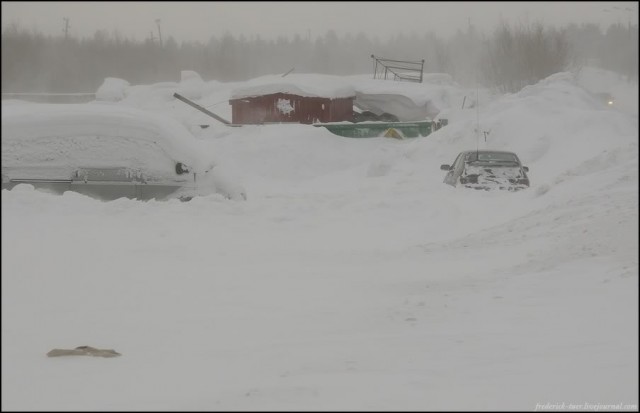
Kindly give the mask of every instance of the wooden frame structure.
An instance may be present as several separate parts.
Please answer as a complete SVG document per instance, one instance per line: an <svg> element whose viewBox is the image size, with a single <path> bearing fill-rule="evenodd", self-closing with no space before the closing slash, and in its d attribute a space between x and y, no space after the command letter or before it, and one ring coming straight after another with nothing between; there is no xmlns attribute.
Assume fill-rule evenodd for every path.
<svg viewBox="0 0 640 413"><path fill-rule="evenodd" d="M393 80L400 81L409 81L418 83L422 83L423 78L424 58L420 61L411 61L395 60L378 57L372 54L371 57L374 61L374 79L383 79L387 80L393 74Z"/></svg>

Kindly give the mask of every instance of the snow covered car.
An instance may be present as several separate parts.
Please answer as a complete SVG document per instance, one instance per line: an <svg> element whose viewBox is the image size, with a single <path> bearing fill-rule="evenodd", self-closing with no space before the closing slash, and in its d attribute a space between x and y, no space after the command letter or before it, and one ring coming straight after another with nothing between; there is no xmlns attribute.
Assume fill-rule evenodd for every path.
<svg viewBox="0 0 640 413"><path fill-rule="evenodd" d="M20 184L30 184L36 188L59 194L69 191L77 192L103 200L113 200L123 197L142 200L175 198L188 200L195 196L217 193L232 199L247 199L243 188L220 169L207 147L176 120L133 108L105 103L73 104L38 104L22 102L2 103L2 189L10 189Z"/></svg>
<svg viewBox="0 0 640 413"><path fill-rule="evenodd" d="M462 151L457 157L452 165L445 164L441 165L441 170L448 171L443 182L453 186L461 185L468 188L487 190L497 189L515 191L528 188L530 183L527 174L529 168L523 165L516 154L512 152L485 150Z"/></svg>

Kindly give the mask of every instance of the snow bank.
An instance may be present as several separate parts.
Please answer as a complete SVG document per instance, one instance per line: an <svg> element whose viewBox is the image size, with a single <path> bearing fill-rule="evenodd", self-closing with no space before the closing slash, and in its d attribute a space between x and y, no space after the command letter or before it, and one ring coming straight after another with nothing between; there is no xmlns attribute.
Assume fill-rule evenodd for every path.
<svg viewBox="0 0 640 413"><path fill-rule="evenodd" d="M2 289L3 408L7 410L278 410L470 410L533 410L542 403L636 404L627 410L638 410L638 119L625 113L601 108L570 76L558 75L513 95L502 96L491 102L480 95L480 131L491 130L486 140L475 140L476 112L451 105L451 124L426 137L408 140L343 138L315 126L292 124L230 128L214 124L199 136L243 176L250 197L247 203L222 202L216 197L200 197L187 203L121 200L103 203L70 192L57 198L25 186L2 192ZM515 193L473 191L445 186L439 164L452 162L459 151L477 148L514 150L530 169L531 189ZM140 103L181 120L191 119L191 108L155 93L164 88L153 84L139 94ZM123 355L115 359L48 359L46 351L80 345L112 348ZM231 84L225 84L201 100L209 107L228 98Z"/></svg>
<svg viewBox="0 0 640 413"><path fill-rule="evenodd" d="M639 93L639 89L637 81L631 81L621 74L598 68L588 67L583 67L578 73L576 77L578 84L586 90L592 93L606 93L611 94L614 98L614 103L613 107L626 113L637 116L638 115Z"/></svg>
<svg viewBox="0 0 640 413"><path fill-rule="evenodd" d="M120 101L125 98L127 94L127 90L130 86L129 82L125 80L117 78L109 78L111 77L105 79L103 83L96 92L95 100L102 101L114 101L112 102Z"/></svg>
<svg viewBox="0 0 640 413"><path fill-rule="evenodd" d="M443 85L456 87L458 86L451 75L446 73L423 73L423 83L428 84Z"/></svg>
<svg viewBox="0 0 640 413"><path fill-rule="evenodd" d="M195 100L201 98L203 94L205 86L205 82L204 82L199 74L193 71L181 71L181 79L177 89L177 92L186 98Z"/></svg>
<svg viewBox="0 0 640 413"><path fill-rule="evenodd" d="M526 166L534 166L531 176L533 184L553 180L561 174L606 151L616 150L629 162L636 156L638 121L618 111L605 108L586 91L578 85L574 76L569 73L560 73L544 79L537 84L523 88L520 92L504 96L484 105L480 102L479 119L474 111L470 111L462 118L431 135L427 146L440 155L443 163L451 163L459 151L477 148L515 151ZM478 123L480 130L476 135Z"/></svg>

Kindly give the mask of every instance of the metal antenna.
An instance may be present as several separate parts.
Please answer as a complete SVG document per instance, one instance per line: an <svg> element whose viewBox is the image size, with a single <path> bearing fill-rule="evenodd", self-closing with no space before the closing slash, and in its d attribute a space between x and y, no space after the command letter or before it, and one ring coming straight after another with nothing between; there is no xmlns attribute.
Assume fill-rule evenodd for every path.
<svg viewBox="0 0 640 413"><path fill-rule="evenodd" d="M476 159L480 158L479 157L479 137L480 133L479 122L479 89L477 75L477 65L475 70L476 92L476 131L475 129L476 135L476 145L477 143L476 152Z"/></svg>
<svg viewBox="0 0 640 413"><path fill-rule="evenodd" d="M477 80L476 78L476 114L477 120L476 131L477 151L477 159L479 156L479 135L480 131L479 126L479 94Z"/></svg>
<svg viewBox="0 0 640 413"><path fill-rule="evenodd" d="M479 157L479 136L480 132L479 123L479 97L478 74L478 51L479 50L475 49L473 54L474 76L476 87L476 126L475 130L476 138L476 159L480 158ZM469 16L468 21L469 33L471 30L471 19Z"/></svg>

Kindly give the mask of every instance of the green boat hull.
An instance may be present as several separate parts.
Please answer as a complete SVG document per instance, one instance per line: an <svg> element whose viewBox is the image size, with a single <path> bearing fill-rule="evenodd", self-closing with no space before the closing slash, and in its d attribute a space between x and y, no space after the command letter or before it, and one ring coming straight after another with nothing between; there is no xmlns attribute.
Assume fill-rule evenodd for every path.
<svg viewBox="0 0 640 413"><path fill-rule="evenodd" d="M415 122L371 122L349 123L328 123L314 124L314 126L320 127L324 127L334 134L341 136L355 138L383 137L384 136L395 135L394 130L398 132L405 138L414 138L428 136L434 129L434 122L430 121L419 121Z"/></svg>

